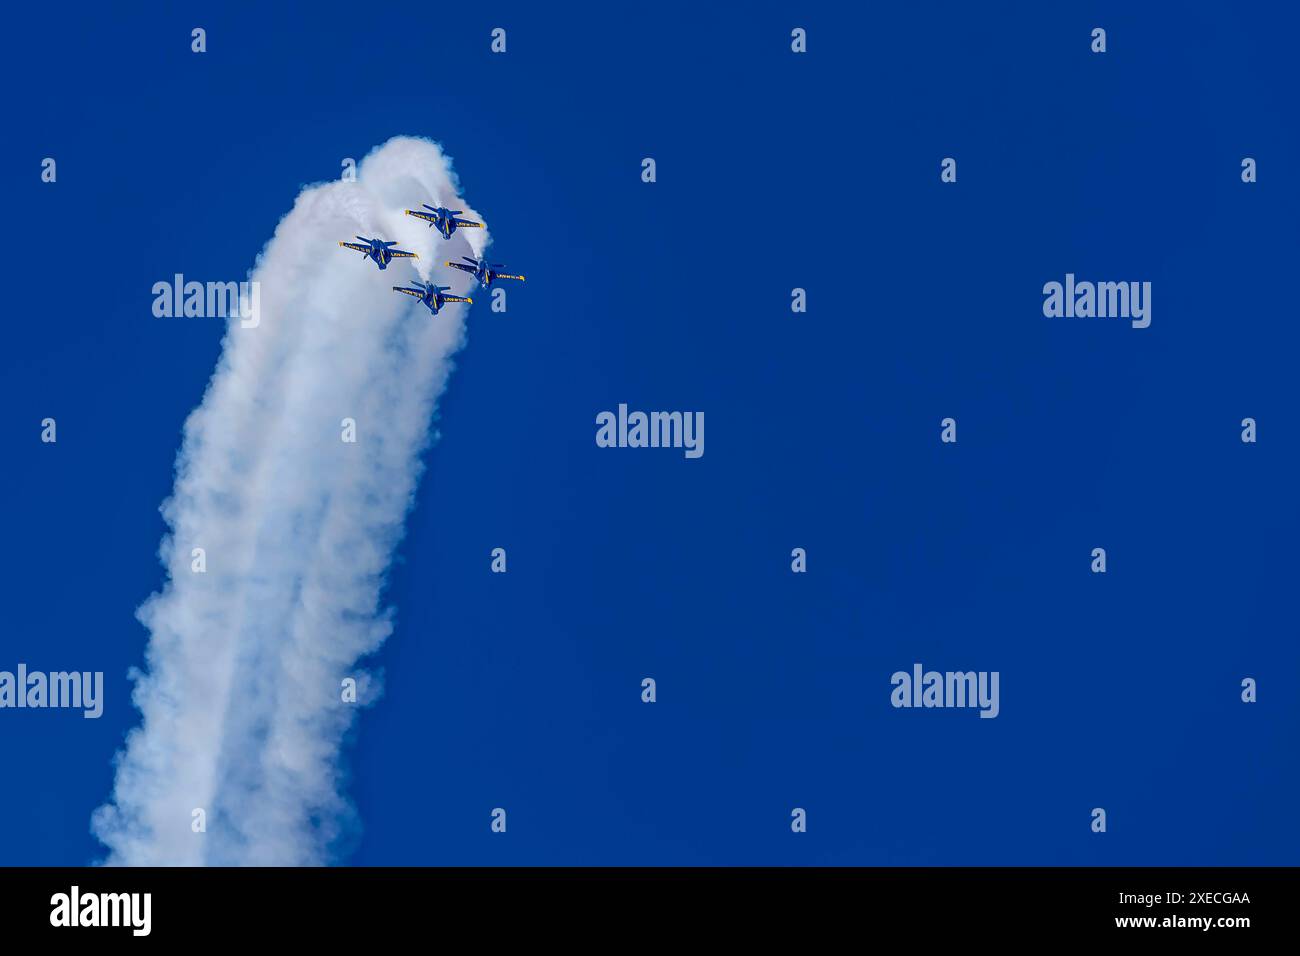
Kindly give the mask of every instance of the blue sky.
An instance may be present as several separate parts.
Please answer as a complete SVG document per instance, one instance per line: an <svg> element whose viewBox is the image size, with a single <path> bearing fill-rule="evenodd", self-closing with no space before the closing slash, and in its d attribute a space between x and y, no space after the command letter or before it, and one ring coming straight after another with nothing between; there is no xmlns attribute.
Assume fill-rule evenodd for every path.
<svg viewBox="0 0 1300 956"><path fill-rule="evenodd" d="M0 632L0 666L104 671L105 715L0 710L0 863L77 865L103 856L88 820L112 790L112 756L137 720L126 672L142 664L146 634L133 612L164 580L156 555L183 421L201 398L221 348L219 321L153 318L151 285L171 277L242 278L300 191L398 133L440 141L493 234L492 257L529 274L504 316L477 306L437 419L440 432L386 590L398 626L372 664L384 673L385 698L362 715L344 757L358 820L335 856L352 864L1274 864L1297 861L1296 443L1292 268L1296 247L1294 15L1192 3L1162 17L1115 4L1002 12L945 4L864 10L772 3L742 9L663 4L629 13L516 5L368 12L351 4L298 10L26 8L2 43L12 74L30 78L8 111L11 305L0 379L8 623ZM891 709L889 675L914 664L1001 672L1001 715ZM619 404L706 412L706 455L597 448L593 417ZM1044 318L1041 287L1065 276L1153 282L1153 325ZM489 573L492 548L508 548L509 574ZM809 54L790 53L791 27L808 29ZM43 417L58 418L58 445L38 441ZM943 417L959 420L959 443L939 444ZM1258 158L1259 183L1240 182L1241 157ZM1108 29L1108 53L1088 52L1092 27ZM508 54L487 49L494 26L508 29ZM807 548L808 574L790 573L791 548ZM808 810L808 833L790 833L790 808ZM1258 444L1238 440L1244 416L1259 421ZM509 832L491 834L488 813L506 807ZM958 159L958 183L939 183L944 156ZM1239 701L1244 676L1259 680L1259 702ZM1108 833L1089 832L1090 810L1107 809ZM192 27L207 29L208 53L190 53ZM808 289L808 313L790 313L794 286ZM58 159L58 183L39 181L44 156ZM1105 576L1088 572L1097 546L1109 553ZM657 159L658 182L639 181L644 156ZM658 680L657 703L640 702L644 676Z"/></svg>

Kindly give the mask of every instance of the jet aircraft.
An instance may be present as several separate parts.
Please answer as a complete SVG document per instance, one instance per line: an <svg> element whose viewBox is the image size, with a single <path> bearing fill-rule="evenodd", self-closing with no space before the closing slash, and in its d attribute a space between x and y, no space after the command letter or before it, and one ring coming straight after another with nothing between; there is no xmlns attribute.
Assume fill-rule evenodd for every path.
<svg viewBox="0 0 1300 956"><path fill-rule="evenodd" d="M493 281L497 279L511 279L524 281L526 276L515 274L508 274L497 270L506 267L501 263L489 263L484 259L476 259L462 255L463 263L459 262L447 261L446 265L472 274L484 288L490 287Z"/></svg>
<svg viewBox="0 0 1300 956"><path fill-rule="evenodd" d="M445 294L451 286L439 286L431 282L416 282L414 288L400 287L391 287L396 291L419 298L433 315L437 315L441 308L448 303L472 303L472 298Z"/></svg>
<svg viewBox="0 0 1300 956"><path fill-rule="evenodd" d="M405 210L406 214L420 219L427 222L432 227L436 227L442 236L446 239L450 239L457 228L482 228L482 223L457 218L464 210L450 210L444 207L436 207L422 204L426 211Z"/></svg>
<svg viewBox="0 0 1300 956"><path fill-rule="evenodd" d="M396 245L396 241L388 242L378 239L369 239L365 237L357 236L364 244L345 242L339 242L340 246L360 252L375 262L380 270L386 269L389 262L396 258L418 258L418 254L391 248Z"/></svg>

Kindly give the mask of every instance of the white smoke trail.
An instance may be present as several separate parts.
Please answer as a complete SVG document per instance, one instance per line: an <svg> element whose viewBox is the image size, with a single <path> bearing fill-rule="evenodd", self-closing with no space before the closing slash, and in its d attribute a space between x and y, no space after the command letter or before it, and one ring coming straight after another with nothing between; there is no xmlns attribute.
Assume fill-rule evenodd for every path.
<svg viewBox="0 0 1300 956"><path fill-rule="evenodd" d="M358 235L388 239L417 254L419 276L453 285L443 260L483 253L487 228L458 231L450 242L402 210L443 203L481 221L460 198L450 162L433 142L401 137L376 148L360 165L357 180L306 187L262 253L251 277L262 288L258 326L230 321L221 358L202 402L186 423L173 494L162 509L171 530L160 551L171 578L138 612L150 633L146 675L137 675L134 699L144 718L119 755L113 800L95 812L92 830L109 848L111 865L316 864L329 861L331 844L346 825L350 806L341 789L340 746L356 707L341 700L341 680L357 677L363 703L376 689L353 665L380 645L392 628L379 596L416 487L434 408L464 337L465 305L447 305L435 318L415 299L390 290L413 279L412 260L396 260L384 271L336 243ZM207 573L192 572L194 548L205 549ZM343 421L356 420L356 443L342 441ZM195 809L206 812L206 833L191 828ZM470 277L455 271L458 293Z"/></svg>

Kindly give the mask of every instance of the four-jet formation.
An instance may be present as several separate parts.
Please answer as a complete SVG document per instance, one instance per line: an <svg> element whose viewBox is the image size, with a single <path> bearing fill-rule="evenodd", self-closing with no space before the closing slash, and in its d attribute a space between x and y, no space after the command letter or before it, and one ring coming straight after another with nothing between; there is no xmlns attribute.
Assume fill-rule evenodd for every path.
<svg viewBox="0 0 1300 956"><path fill-rule="evenodd" d="M437 315L441 308L447 303L472 303L472 298L445 294L450 290L450 286L439 286L431 282L417 282L413 288L393 286L393 290L419 298L424 305L428 308L432 315Z"/></svg>
<svg viewBox="0 0 1300 956"><path fill-rule="evenodd" d="M420 219L427 222L430 227L436 227L445 239L450 239L457 228L482 228L482 223L457 218L464 210L450 210L444 207L436 207L422 204L425 211L405 210L406 214Z"/></svg>
<svg viewBox="0 0 1300 956"><path fill-rule="evenodd" d="M495 279L510 279L524 281L526 276L515 274L508 274L496 270L505 268L504 263L487 263L486 260L462 256L464 263L449 261L445 262L447 266L467 272L473 275L483 287L489 288Z"/></svg>
<svg viewBox="0 0 1300 956"><path fill-rule="evenodd" d="M388 242L378 239L369 239L365 237L357 236L364 244L345 242L339 242L340 246L360 252L375 262L380 270L386 269L389 262L396 258L418 258L418 254L391 248L396 242Z"/></svg>
<svg viewBox="0 0 1300 956"><path fill-rule="evenodd" d="M431 281L416 280L409 286L393 286L392 290L418 298L434 316L448 303L473 303L472 297L449 294L451 286L440 286ZM450 210L445 207L424 205L425 212L406 209L406 214L422 219L432 227L436 226L443 238L450 239L457 228L482 228L482 223L457 218L464 210ZM392 248L397 243L357 236L361 243L339 242L339 246L360 252L375 263L383 271L394 258L420 258L415 253ZM485 259L462 256L463 262L446 261L447 266L469 273L486 289L497 279L525 280L523 275L505 273L503 263L488 263Z"/></svg>

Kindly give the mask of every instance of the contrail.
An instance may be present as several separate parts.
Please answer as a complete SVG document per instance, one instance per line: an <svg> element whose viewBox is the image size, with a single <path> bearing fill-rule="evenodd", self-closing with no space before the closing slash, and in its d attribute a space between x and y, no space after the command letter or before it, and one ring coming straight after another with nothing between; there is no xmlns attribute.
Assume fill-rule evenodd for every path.
<svg viewBox="0 0 1300 956"><path fill-rule="evenodd" d="M465 305L449 305L433 318L417 300L390 291L418 275L463 289L468 277L442 267L442 260L485 252L487 228L457 232L449 242L402 210L441 202L482 221L458 195L450 161L433 142L399 136L374 150L360 165L357 180L305 187L259 257L250 279L261 284L257 326L230 319L218 364L202 401L186 421L173 492L162 510L170 530L159 551L169 579L137 612L149 632L146 673L135 673L134 701L144 717L119 754L112 800L95 812L91 829L110 850L107 863L129 865L306 865L330 862L337 839L348 831L351 807L341 785L340 747L358 704L343 702L342 681L356 678L360 704L372 701L378 686L355 667L358 659L377 649L393 628L380 591L415 493L436 404L464 339ZM336 244L357 235L395 240L421 258L393 261L385 271ZM355 422L355 442L344 441L345 419ZM203 549L206 572L193 571L197 548Z"/></svg>

